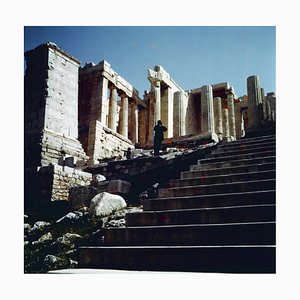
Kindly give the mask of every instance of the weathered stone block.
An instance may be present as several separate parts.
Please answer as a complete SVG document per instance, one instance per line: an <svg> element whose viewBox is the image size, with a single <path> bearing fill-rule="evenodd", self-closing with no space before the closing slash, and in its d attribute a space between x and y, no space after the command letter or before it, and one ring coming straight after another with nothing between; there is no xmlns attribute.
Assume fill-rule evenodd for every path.
<svg viewBox="0 0 300 300"><path fill-rule="evenodd" d="M131 185L129 182L121 180L111 180L108 185L107 190L107 192L114 194L129 194Z"/></svg>
<svg viewBox="0 0 300 300"><path fill-rule="evenodd" d="M72 209L77 209L83 206L85 206L89 207L90 203L94 196L98 193L96 188L92 186L81 186L79 187L74 187L70 188L69 192L69 196L68 198L69 204Z"/></svg>

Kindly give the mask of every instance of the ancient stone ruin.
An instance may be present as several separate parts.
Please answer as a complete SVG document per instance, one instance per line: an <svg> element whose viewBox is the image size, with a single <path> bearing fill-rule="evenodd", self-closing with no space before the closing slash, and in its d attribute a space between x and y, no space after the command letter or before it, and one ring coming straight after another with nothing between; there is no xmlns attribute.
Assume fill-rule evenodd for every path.
<svg viewBox="0 0 300 300"><path fill-rule="evenodd" d="M25 53L26 64L25 83L25 197L29 202L34 200L43 201L68 200L70 187L91 185L92 173L84 171L82 167L93 166L107 158L125 159L124 154L127 149L151 149L153 145L153 128L158 120L162 120L168 130L164 136L170 140L174 139L195 136L201 139L217 142L238 140L246 136L251 136L260 130L274 130L276 115L276 96L272 91L266 95L257 76L247 78L247 95L237 96L233 87L229 82L209 84L187 90L181 89L162 66L157 65L147 71L151 89L141 96L134 86L116 72L107 61L103 60L97 64L89 63L80 68L80 61L51 42L41 45Z"/></svg>

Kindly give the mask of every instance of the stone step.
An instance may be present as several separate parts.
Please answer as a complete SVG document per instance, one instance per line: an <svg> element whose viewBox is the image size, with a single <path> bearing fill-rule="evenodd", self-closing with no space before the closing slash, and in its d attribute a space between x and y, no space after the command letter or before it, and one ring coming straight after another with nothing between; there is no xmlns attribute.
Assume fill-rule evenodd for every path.
<svg viewBox="0 0 300 300"><path fill-rule="evenodd" d="M159 198L147 199L142 199L143 209L144 211L171 210L201 208L219 207L226 206L238 206L247 205L270 204L275 204L276 193L275 190L269 190L267 191L260 191L226 193L207 195L200 195L184 197Z"/></svg>
<svg viewBox="0 0 300 300"><path fill-rule="evenodd" d="M244 155L240 157L235 156L231 157L219 158L213 158L203 159L199 160L197 165L194 165L190 166L190 171L211 169L227 167L239 166L252 164L266 163L271 162L275 162L276 158L275 153L270 153L270 155L260 156L262 155L256 154L249 155ZM236 157L236 159L233 158Z"/></svg>
<svg viewBox="0 0 300 300"><path fill-rule="evenodd" d="M125 215L126 225L127 227L136 226L152 226L173 225L196 224L206 224L229 223L254 222L275 221L275 204L267 204L265 205L254 205L242 206L220 207L212 208L192 209L174 210L150 212L148 211L133 213L128 213Z"/></svg>
<svg viewBox="0 0 300 300"><path fill-rule="evenodd" d="M265 143L272 143L276 144L276 137L272 136L270 136L270 137L262 139L243 139L230 142L223 142L219 143L219 147L226 148L242 147L254 145L264 144Z"/></svg>
<svg viewBox="0 0 300 300"><path fill-rule="evenodd" d="M163 188L158 190L158 198L191 196L198 195L218 194L222 193L245 192L267 190L275 190L275 179L267 179L265 180L259 180L239 182L226 183L203 185L189 186L185 187L171 188Z"/></svg>
<svg viewBox="0 0 300 300"><path fill-rule="evenodd" d="M229 147L233 146L237 146L242 144L245 145L259 143L263 143L269 141L276 141L276 136L274 135L268 135L270 136L265 136L250 138L245 138L234 141L228 142L223 143L222 146L226 147L229 146Z"/></svg>
<svg viewBox="0 0 300 300"><path fill-rule="evenodd" d="M213 151L227 152L230 151L237 149L243 149L254 148L252 149L263 147L275 146L276 144L276 140L274 139L275 140L270 140L259 142L254 142L247 144L242 143L240 144L228 143L224 144L220 144L218 145L216 150Z"/></svg>
<svg viewBox="0 0 300 300"><path fill-rule="evenodd" d="M231 149L230 147L230 151L225 151L221 148L218 148L211 153L206 156L207 158L212 157L218 157L231 156L235 156L244 154L248 154L260 152L267 152L276 151L276 146L274 145L268 145L270 146L252 147L241 148Z"/></svg>
<svg viewBox="0 0 300 300"><path fill-rule="evenodd" d="M214 154L210 155L207 155L205 159L202 159L198 160L198 164L204 164L206 163L228 161L237 160L265 157L272 156L276 156L276 152L274 150L270 150L270 151L267 150L262 152L258 152L252 153L254 152L249 153L235 154L234 155L222 154L222 156L217 156L219 155L214 156Z"/></svg>
<svg viewBox="0 0 300 300"><path fill-rule="evenodd" d="M209 246L234 245L275 245L275 222L253 222L249 223L238 223L216 224L207 224L177 225L151 226L128 227L120 228L107 228L105 231L104 243L108 246L117 245L129 246L138 245L186 245Z"/></svg>
<svg viewBox="0 0 300 300"><path fill-rule="evenodd" d="M205 272L232 273L275 273L275 247L271 246L220 246L212 247L190 246L150 246L146 247L142 246L130 247L126 246L120 247L83 247L79 248L79 268L115 269L124 270L155 271Z"/></svg>
<svg viewBox="0 0 300 300"><path fill-rule="evenodd" d="M276 166L275 162L269 162L271 163L253 164L245 165L229 167L225 167L212 169L208 169L192 171L185 171L181 173L181 179L195 178L203 176L208 176L232 174L238 173L255 172L271 170L275 170Z"/></svg>
<svg viewBox="0 0 300 300"><path fill-rule="evenodd" d="M276 179L276 174L275 170L268 170L266 171L250 172L230 174L226 175L206 176L201 176L192 178L171 180L169 183L169 188L180 187L193 186L198 185L202 185L222 183L249 181L264 179Z"/></svg>

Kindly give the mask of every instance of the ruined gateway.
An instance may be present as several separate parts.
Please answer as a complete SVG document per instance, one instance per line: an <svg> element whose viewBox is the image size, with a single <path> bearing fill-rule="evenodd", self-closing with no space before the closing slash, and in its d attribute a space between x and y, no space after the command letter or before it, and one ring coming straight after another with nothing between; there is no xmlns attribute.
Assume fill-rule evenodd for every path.
<svg viewBox="0 0 300 300"><path fill-rule="evenodd" d="M206 85L188 90L180 88L162 66L154 66L154 70L148 70L148 79L150 83L150 90L144 92L142 98L132 84L115 72L107 61L103 60L97 64L89 63L80 68L80 61L53 43L49 42L25 53L26 62L25 85L25 198L34 198L37 184L40 188L44 201L67 200L70 187L78 185L84 186L91 184L92 174L82 171L81 167L98 164L102 159L114 157L123 158L126 149L151 149L153 145L153 127L160 119L168 129L165 136L169 142L179 137L197 136L202 139L218 142L240 139L245 136L250 136L261 128L274 127L276 94L272 92L265 94L256 75L247 78L247 88L248 94L240 97L235 94L233 86L227 82ZM44 177L51 180L38 181Z"/></svg>

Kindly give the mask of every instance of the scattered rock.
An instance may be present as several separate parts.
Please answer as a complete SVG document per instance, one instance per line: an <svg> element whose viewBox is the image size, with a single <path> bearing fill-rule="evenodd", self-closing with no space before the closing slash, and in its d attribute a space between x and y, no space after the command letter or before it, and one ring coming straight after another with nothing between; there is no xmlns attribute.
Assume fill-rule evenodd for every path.
<svg viewBox="0 0 300 300"><path fill-rule="evenodd" d="M89 210L90 209L86 206L81 207L79 210L78 208L78 212L84 213L83 214L83 215L87 214Z"/></svg>
<svg viewBox="0 0 300 300"><path fill-rule="evenodd" d="M28 231L31 227L31 225L27 223L25 223L24 226L24 231Z"/></svg>
<svg viewBox="0 0 300 300"><path fill-rule="evenodd" d="M94 174L96 175L93 175L91 183L91 185L97 187L99 183L105 181L106 179L107 178L103 175L99 174Z"/></svg>
<svg viewBox="0 0 300 300"><path fill-rule="evenodd" d="M52 234L50 233L52 232L47 232L47 233L43 235L36 241L35 241L32 243L33 245L41 243L52 240L53 238Z"/></svg>
<svg viewBox="0 0 300 300"><path fill-rule="evenodd" d="M74 242L77 240L81 239L82 237L81 235L72 233L67 233L61 237L57 238L56 242L60 244L62 244L66 246L70 246L70 247L74 246Z"/></svg>
<svg viewBox="0 0 300 300"><path fill-rule="evenodd" d="M89 212L90 215L101 216L107 216L113 213L114 212L126 207L127 205L125 201L122 197L118 195L115 195L105 192L101 193L100 193L94 197L91 201L90 205Z"/></svg>
<svg viewBox="0 0 300 300"><path fill-rule="evenodd" d="M37 221L33 226L32 228L28 230L28 233L31 234L37 231L41 231L52 224L49 223L44 221Z"/></svg>
<svg viewBox="0 0 300 300"><path fill-rule="evenodd" d="M71 221L76 220L83 216L83 213L78 211L74 212L71 212L64 216L55 222L58 223L67 222L71 220Z"/></svg>
<svg viewBox="0 0 300 300"><path fill-rule="evenodd" d="M74 260L71 260L70 258L70 268L76 268L78 264L78 262Z"/></svg>
<svg viewBox="0 0 300 300"><path fill-rule="evenodd" d="M44 260L44 263L47 264L51 265L55 264L60 261L61 261L61 258L57 257L58 256L50 255L49 254L47 255L46 256Z"/></svg>

